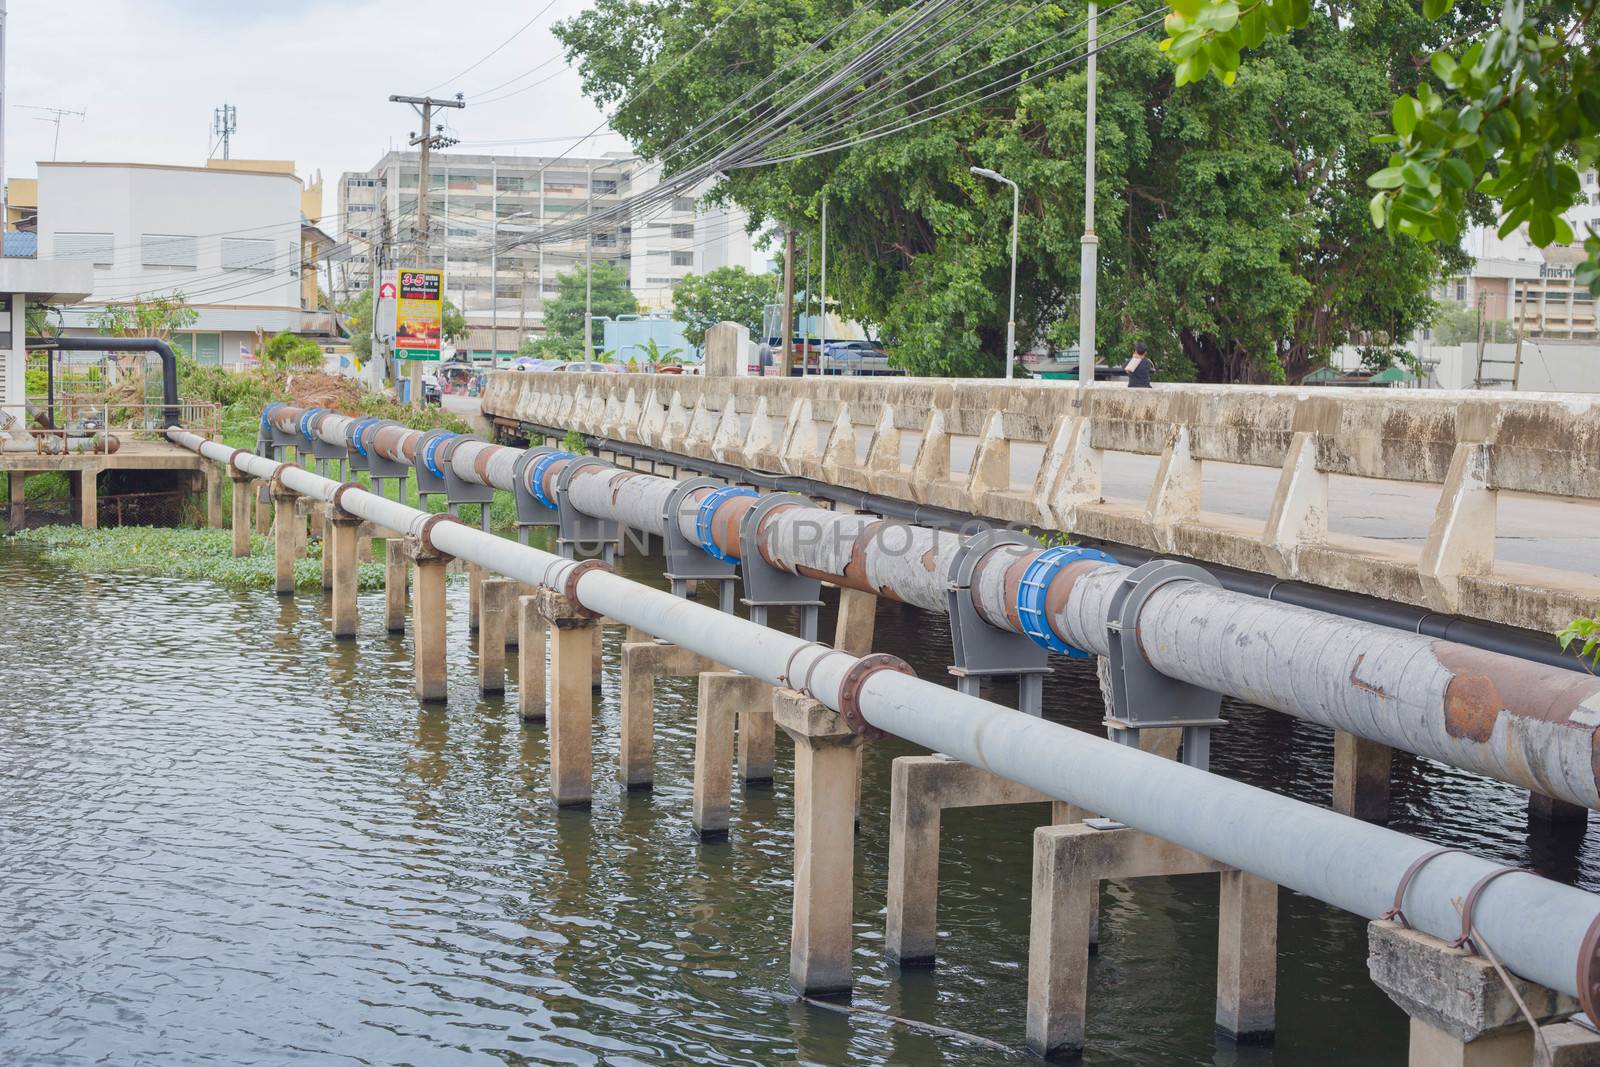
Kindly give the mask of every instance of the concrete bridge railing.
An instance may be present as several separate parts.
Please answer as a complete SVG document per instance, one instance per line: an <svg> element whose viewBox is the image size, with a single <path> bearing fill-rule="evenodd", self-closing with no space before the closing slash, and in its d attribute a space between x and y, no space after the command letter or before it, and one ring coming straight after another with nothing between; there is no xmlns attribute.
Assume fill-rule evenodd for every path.
<svg viewBox="0 0 1600 1067"><path fill-rule="evenodd" d="M931 379L760 379L502 372L491 376L482 407L490 419L580 432L678 455L813 478L850 488L1024 525L1062 531L1535 630L1554 630L1600 603L1600 582L1593 570L1496 560L1497 505L1500 492L1582 503L1600 501L1600 399L1562 395L1195 386L1134 390L1112 385L1093 386L1081 406L1075 384ZM1422 544L1330 530L1329 479L1336 476L1410 483L1439 498ZM1264 520L1204 508L1201 473L1207 463L1274 469L1277 483ZM1142 500L1107 495L1107 455L1121 452L1158 460L1148 495ZM1593 520L1574 507L1574 526Z"/></svg>

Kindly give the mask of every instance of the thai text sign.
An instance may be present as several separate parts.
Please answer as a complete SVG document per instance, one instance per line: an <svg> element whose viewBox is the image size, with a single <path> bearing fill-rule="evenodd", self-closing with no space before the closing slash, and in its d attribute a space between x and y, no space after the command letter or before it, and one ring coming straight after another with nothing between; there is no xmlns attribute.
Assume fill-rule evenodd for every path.
<svg viewBox="0 0 1600 1067"><path fill-rule="evenodd" d="M394 337L394 355L398 359L439 361L442 337L443 271L402 268L398 272L398 292L395 304L396 326Z"/></svg>

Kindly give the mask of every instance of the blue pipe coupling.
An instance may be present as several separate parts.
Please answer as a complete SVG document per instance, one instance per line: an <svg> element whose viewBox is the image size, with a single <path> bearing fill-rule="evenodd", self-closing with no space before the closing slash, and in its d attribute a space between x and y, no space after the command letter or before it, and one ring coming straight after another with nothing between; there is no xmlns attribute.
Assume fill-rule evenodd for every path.
<svg viewBox="0 0 1600 1067"><path fill-rule="evenodd" d="M375 430L383 420L375 417L366 417L357 421L352 429L351 440L352 445L359 455L365 458L369 456L366 443L364 439L369 430Z"/></svg>
<svg viewBox="0 0 1600 1067"><path fill-rule="evenodd" d="M1116 564L1118 560L1096 549L1074 546L1059 546L1047 549L1034 559L1025 571L1018 589L1016 606L1023 633L1036 644L1049 651L1080 659L1089 657L1090 653L1064 642L1050 626L1046 606L1049 587L1056 576L1066 565L1085 560Z"/></svg>
<svg viewBox="0 0 1600 1067"><path fill-rule="evenodd" d="M261 416L261 427L263 431L271 432L270 416L272 412L281 407L285 406L285 402L273 402L268 404L263 408Z"/></svg>
<svg viewBox="0 0 1600 1067"><path fill-rule="evenodd" d="M715 542L711 526L715 513L722 503L731 498L743 496L755 497L759 495L755 490L737 486L725 486L714 490L702 500L696 513L696 536L703 550L714 559L721 562L738 563L738 558L723 552Z"/></svg>
<svg viewBox="0 0 1600 1067"><path fill-rule="evenodd" d="M324 413L325 409L314 407L303 412L298 421L298 429L303 439L309 443L314 441L311 425L311 421Z"/></svg>
<svg viewBox="0 0 1600 1067"><path fill-rule="evenodd" d="M444 477L443 473L437 463L437 450L446 442L460 436L459 434L444 432L430 438L424 449L423 456L424 465L433 475L440 478Z"/></svg>
<svg viewBox="0 0 1600 1067"><path fill-rule="evenodd" d="M565 459L577 458L574 453L557 451L544 454L526 467L525 480L530 493L538 503L550 510L558 510L557 503L546 494L543 487L544 475L555 462Z"/></svg>

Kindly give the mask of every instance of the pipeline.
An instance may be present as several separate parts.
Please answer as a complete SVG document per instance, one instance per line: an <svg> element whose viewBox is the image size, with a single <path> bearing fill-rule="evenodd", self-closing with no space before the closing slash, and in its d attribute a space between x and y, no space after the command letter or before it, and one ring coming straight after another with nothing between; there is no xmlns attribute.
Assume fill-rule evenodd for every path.
<svg viewBox="0 0 1600 1067"><path fill-rule="evenodd" d="M731 669L779 687L805 676L812 697L871 726L925 746L1368 919L1384 916L1408 871L1412 875L1404 902L1409 925L1437 938L1454 939L1463 923L1452 901L1476 899L1470 924L1508 969L1532 981L1579 997L1586 1012L1600 1010L1600 897L1526 872L1483 881L1502 866L1462 852L1441 853L1430 843L990 703L623 578L593 563L565 559L313 474L302 468L225 447L174 427L168 438L214 462L225 464L419 540L424 546L520 582L562 592L585 608L689 649Z"/></svg>
<svg viewBox="0 0 1600 1067"><path fill-rule="evenodd" d="M1600 808L1600 679L1455 643L1189 582L1175 582L1154 592L1136 621L1139 640L1150 666L1169 677L1589 808ZM688 493L671 521L663 513L676 480L596 464L577 471L568 485L569 500L580 512L660 535L673 520L685 537L734 560L753 550L776 568L944 613L951 562L964 541L958 534L865 515L849 515L798 503L773 509L755 533L756 545L742 544L739 522L757 499L735 495L716 501L708 520L699 518L700 505L714 490ZM1024 635L1053 652L1108 653L1108 602L1131 569L1076 548L1026 549L1008 545L993 548L977 561L970 590L978 616L998 630ZM508 489L517 449L468 440L451 452L451 466L466 481ZM341 443L353 420L330 412L284 408L271 412L274 424ZM556 479L575 456L553 453L527 469L537 497L553 501ZM391 426L394 455L414 454L420 433Z"/></svg>
<svg viewBox="0 0 1600 1067"><path fill-rule="evenodd" d="M8 413L0 412L0 452L51 455L78 453L113 454L120 449L120 440L114 435L103 433L71 438L60 430L36 430L31 433L19 425L19 420Z"/></svg>
<svg viewBox="0 0 1600 1067"><path fill-rule="evenodd" d="M156 338L73 337L28 337L25 342L28 350L59 351L139 352L156 354L162 363L163 408L164 421L169 427L181 424L178 388L176 356L167 341Z"/></svg>

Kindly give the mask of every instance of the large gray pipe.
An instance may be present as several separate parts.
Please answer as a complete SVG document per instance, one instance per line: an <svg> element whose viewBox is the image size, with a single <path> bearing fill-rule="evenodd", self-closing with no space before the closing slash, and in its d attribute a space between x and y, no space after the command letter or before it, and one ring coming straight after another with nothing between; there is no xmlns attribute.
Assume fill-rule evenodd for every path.
<svg viewBox="0 0 1600 1067"><path fill-rule="evenodd" d="M868 675L858 694L862 717L875 727L982 768L1366 918L1384 915L1404 874L1437 847L1433 844L1212 774L889 670ZM787 685L787 677L806 677L814 697L837 711L846 674L857 658L602 571L589 568L576 576L573 591L582 606L774 685ZM1579 997L1590 1012L1600 966L1600 897L1523 871L1495 879L1479 894L1472 922L1479 935L1511 971L1535 982ZM579 563L453 522L442 522L429 535L434 548L520 582L562 591ZM1462 923L1453 905L1501 865L1462 852L1436 856L1415 874L1405 898L1406 916L1413 926L1437 938L1454 939ZM386 528L419 536L430 515L368 492L347 488L341 507ZM280 464L170 429L169 439L218 463L233 461L248 474L268 479ZM283 485L316 500L331 501L340 484L292 466L280 476Z"/></svg>
<svg viewBox="0 0 1600 1067"><path fill-rule="evenodd" d="M1177 582L1156 591L1136 620L1140 644L1150 665L1167 676L1589 808L1600 808L1600 679L1467 646L1188 582ZM754 501L749 496L724 500L711 524L720 548L736 559L753 550L778 568L901 601L932 612L945 612L948 575L963 538L952 532L800 505L772 510L749 547L738 540L739 519ZM1043 600L1050 629L1065 643L1102 656L1109 650L1106 622L1111 595L1131 569L1095 560L1069 564L1052 577ZM673 479L596 465L576 472L568 498L581 512L659 534ZM1041 550L1002 546L983 555L976 567L970 594L980 616L997 629L1022 633L1018 605L1025 572ZM505 470L503 488L508 488L516 450L470 441L458 447L452 462ZM677 520L686 537L695 538L695 513L706 490L683 501ZM330 413L312 422L327 439L341 440L347 419ZM562 465L554 463L544 475L550 490ZM283 409L282 419L299 418L298 409Z"/></svg>

